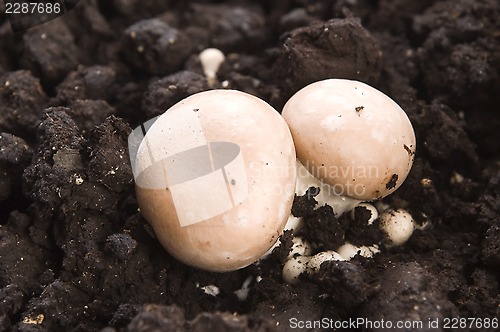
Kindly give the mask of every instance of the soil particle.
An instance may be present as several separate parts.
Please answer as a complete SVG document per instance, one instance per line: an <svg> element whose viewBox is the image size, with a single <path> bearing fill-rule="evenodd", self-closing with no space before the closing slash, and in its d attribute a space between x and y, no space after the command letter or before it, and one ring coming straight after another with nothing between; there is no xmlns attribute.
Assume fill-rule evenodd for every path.
<svg viewBox="0 0 500 332"><path fill-rule="evenodd" d="M381 0L375 8L373 8L374 12L367 16L360 16L365 18L366 24L370 29L387 31L394 36L406 36L410 30L415 16L421 13L435 2L432 0L424 0L420 1L402 0L397 1L385 0ZM366 5L360 5L354 12L357 17L359 12L366 9ZM345 2L350 2L346 0Z"/></svg>
<svg viewBox="0 0 500 332"><path fill-rule="evenodd" d="M361 206L355 208L354 219L348 214L341 216L341 224L348 225L345 234L345 240L353 245L360 246L367 245L369 246L381 242L383 238L383 234L379 226L379 220L377 219L372 223L370 225L369 220L372 216L370 211L366 208Z"/></svg>
<svg viewBox="0 0 500 332"><path fill-rule="evenodd" d="M347 314L367 300L367 298L374 294L376 289L376 284L370 285L366 277L366 271L361 265L355 262L337 261L327 261L322 264L320 271L312 276L311 279L316 282L332 297L332 301L341 303L344 311L343 314Z"/></svg>
<svg viewBox="0 0 500 332"><path fill-rule="evenodd" d="M203 313L190 320L186 320L181 309L176 306L146 305L138 313L136 307L130 311L135 311L133 318L123 331L131 332L152 331L182 331L186 330L203 332L204 331L238 331L243 332L252 330L249 325L248 319L244 316L236 316L229 313ZM102 331L113 332L118 330L113 328L108 328Z"/></svg>
<svg viewBox="0 0 500 332"><path fill-rule="evenodd" d="M75 71L69 73L65 80L58 85L56 89L57 94L56 99L58 104L66 106L71 102L75 100L87 99L112 101L114 99L116 91L116 72L113 68L106 66L97 66L85 67L81 66Z"/></svg>
<svg viewBox="0 0 500 332"><path fill-rule="evenodd" d="M141 311L137 313L137 314L128 325L127 331L153 331L155 330L176 331L183 328L185 321L182 310L174 306L168 306L148 305L143 307Z"/></svg>
<svg viewBox="0 0 500 332"><path fill-rule="evenodd" d="M202 313L195 318L190 324L190 329L193 331L202 332L207 330L216 331L226 331L228 332L233 331L240 332L249 331L248 321L246 317L236 316L229 313L213 314L206 313Z"/></svg>
<svg viewBox="0 0 500 332"><path fill-rule="evenodd" d="M32 149L23 139L8 133L4 133L0 132L0 188L1 186L0 195L0 201L4 201L10 197L13 192L17 194L21 193L21 182L22 170L29 164L32 153Z"/></svg>
<svg viewBox="0 0 500 332"><path fill-rule="evenodd" d="M44 120L40 126L40 146L35 158L36 162L35 167L27 169L25 173L27 192L35 201L31 208L36 211L38 230L53 235L43 242L44 246L60 248L64 255L59 263L63 271L58 275L61 281L57 281L50 290L55 292L54 297L73 298L71 304L58 304L66 307L67 321L63 324L77 328L83 316L89 319L89 323L95 320L95 315L108 315L115 311L109 307L116 300L120 293L126 292L134 303L158 302L161 292L158 288L165 272L162 263L156 265L157 271L153 272L153 265L147 264L149 255L145 247L134 249L134 232L127 235L121 235L120 227L116 224L119 213L117 206L121 193L130 189L131 177L126 146L126 138L131 129L118 119L111 117L92 131L87 142L81 137L78 129L72 120L66 113L64 108L54 108L47 111ZM58 168L52 159L58 152L70 150L79 151L80 163ZM49 293L44 292L44 297L35 300L33 307L47 313L53 310L53 304L45 298ZM90 291L98 288L102 296L91 301L88 297ZM48 223L51 218L55 222L53 229ZM76 182L76 178L81 178L84 182ZM125 237L126 242L116 240ZM138 285L133 287L125 286L130 284ZM133 281L141 278L143 282ZM33 316L32 311L25 313ZM44 181L50 178L50 184Z"/></svg>
<svg viewBox="0 0 500 332"><path fill-rule="evenodd" d="M285 230L279 239L280 243L273 251L272 254L273 255L278 258L279 261L282 262L286 261L286 260L289 255L293 245L293 231L291 230Z"/></svg>
<svg viewBox="0 0 500 332"><path fill-rule="evenodd" d="M58 280L45 287L44 292L38 297L32 298L29 303L29 309L21 314L22 319L14 328L19 331L32 331L39 326L48 331L62 330L66 329L75 330L91 330L96 328L95 323L89 320L88 309L83 308L85 304L90 302L89 295L79 290L70 283ZM61 318L56 320L50 318L57 316Z"/></svg>
<svg viewBox="0 0 500 332"><path fill-rule="evenodd" d="M308 26L314 23L320 23L320 20L309 14L305 8L297 8L282 16L279 22L279 28L281 33L293 30L300 27Z"/></svg>
<svg viewBox="0 0 500 332"><path fill-rule="evenodd" d="M125 62L137 70L142 71L154 75L163 75L168 74L180 69L190 53L193 47L191 41L186 34L171 26L159 19L147 19L134 24L125 30L123 36L123 42L121 54Z"/></svg>
<svg viewBox="0 0 500 332"><path fill-rule="evenodd" d="M416 262L410 262L408 263L389 263L385 271L380 277L380 290L377 295L365 303L361 309L361 315L369 320L379 322L383 320L392 322L403 321L413 322L420 321L424 323L422 327L417 329L424 331L436 331L426 325L429 319L434 320L437 318L442 322L443 318L448 317L454 317L455 312L452 305L449 301L447 295L439 283L439 279L430 273ZM381 331L385 328L369 328L368 326L367 331ZM400 329L392 328L393 331L403 331L406 329Z"/></svg>
<svg viewBox="0 0 500 332"><path fill-rule="evenodd" d="M486 232L482 250L484 258L485 263L490 266L494 267L500 265L500 225L496 224L491 225Z"/></svg>
<svg viewBox="0 0 500 332"><path fill-rule="evenodd" d="M334 250L339 247L343 243L345 236L345 219L337 219L335 216L331 207L327 205L315 209L317 202L314 198L319 192L319 188L310 187L304 195L295 197L292 209L292 214L296 217L302 217L304 222L303 228L296 235L304 236L305 240L327 250Z"/></svg>
<svg viewBox="0 0 500 332"><path fill-rule="evenodd" d="M23 36L24 46L21 62L23 67L31 70L34 74L40 78L45 87L49 87L63 80L70 71L76 68L80 60L79 58L80 54L78 49L74 42L74 37L62 20L53 20L35 29L28 30Z"/></svg>
<svg viewBox="0 0 500 332"><path fill-rule="evenodd" d="M197 73L190 71L181 71L176 73L151 82L148 87L147 91L144 93L144 97L142 103L142 107L148 118L152 118L164 113L168 109L176 103L185 98L191 95L208 89L207 83L205 77Z"/></svg>
<svg viewBox="0 0 500 332"><path fill-rule="evenodd" d="M9 174L8 173L4 168L5 167L0 167L0 188L1 192L0 201L4 201L11 195L12 189L12 182L9 178Z"/></svg>
<svg viewBox="0 0 500 332"><path fill-rule="evenodd" d="M293 216L298 217L304 217L309 215L313 213L314 209L318 202L313 198L318 195L320 188L312 187L307 190L305 194L301 196L295 196L292 208L292 212Z"/></svg>
<svg viewBox="0 0 500 332"><path fill-rule="evenodd" d="M113 234L108 236L106 244L106 249L120 260L127 260L131 255L137 246L137 241L127 234Z"/></svg>
<svg viewBox="0 0 500 332"><path fill-rule="evenodd" d="M0 281L1 285L14 285L27 294L36 291L41 291L40 285L32 282L38 279L48 266L46 266L46 262L49 262L49 252L33 243L26 232L20 233L16 232L16 228L9 225L3 225L0 229L1 248L0 259L3 262L0 270ZM9 220L11 223L15 222L15 217Z"/></svg>
<svg viewBox="0 0 500 332"><path fill-rule="evenodd" d="M397 179L398 181L398 176L397 174L393 174L390 179L389 182L386 183L386 189L391 189L395 187L396 185Z"/></svg>
<svg viewBox="0 0 500 332"><path fill-rule="evenodd" d="M0 329L7 331L12 325L13 321L9 318L14 316L18 313L21 308L26 297L22 290L16 285L11 284L4 287L0 290Z"/></svg>
<svg viewBox="0 0 500 332"><path fill-rule="evenodd" d="M447 106L440 104L433 104L421 109L421 113L428 113L428 116L410 117L416 123L417 127L424 130L418 134L423 138L422 144L424 149L430 154L430 157L438 159L442 162L447 161L446 164L452 164L465 165L477 162L478 158L475 150L475 146L468 137L464 129L465 124ZM422 122L423 118L428 118Z"/></svg>
<svg viewBox="0 0 500 332"><path fill-rule="evenodd" d="M300 287L295 287L283 284L271 279L266 278L255 285L254 297L250 300L255 309L249 316L253 322L258 322L255 330L262 326L278 331L290 331L289 319L292 317L300 321L321 319L321 312L328 311L333 319L339 315L324 290L317 285L308 281L304 281Z"/></svg>
<svg viewBox="0 0 500 332"><path fill-rule="evenodd" d="M146 2L139 0L117 0L113 1L99 2L98 5L102 12L108 16L115 17L119 17L122 24L132 23L144 18L151 17L153 13L161 13L173 7L173 1L169 0L154 0Z"/></svg>
<svg viewBox="0 0 500 332"><path fill-rule="evenodd" d="M196 3L191 5L186 14L185 21L191 25L205 30L209 37L206 45L199 45L206 47L210 46L218 48L225 52L238 52L245 51L251 53L265 46L269 38L269 33L266 27L266 22L262 12L257 7L248 4L244 5L216 4L208 4Z"/></svg>
<svg viewBox="0 0 500 332"><path fill-rule="evenodd" d="M43 108L47 104L48 99L38 79L33 76L28 70L19 70L18 71L10 72L0 77L0 131L6 131L24 137L34 138L34 132Z"/></svg>
<svg viewBox="0 0 500 332"><path fill-rule="evenodd" d="M118 193L131 188L132 181L131 176L131 169L129 161L128 148L125 139L131 131L130 127L114 116L110 116L101 124L95 127L89 137L89 152L88 175L91 182L99 183L111 190Z"/></svg>
<svg viewBox="0 0 500 332"><path fill-rule="evenodd" d="M380 74L381 51L376 41L367 30L363 28L358 19L334 19L326 22L312 25L291 31L287 36L280 51L280 55L274 66L275 83L284 90L284 94L288 97L306 85L319 80L332 77L352 79L370 83L376 80Z"/></svg>
<svg viewBox="0 0 500 332"><path fill-rule="evenodd" d="M423 80L427 93L431 98L446 102L453 106L459 106L472 105L469 96L476 95L480 101L498 88L499 73L497 64L499 60L498 55L499 45L494 41L495 37L494 31L498 31L499 26L496 18L500 13L500 6L497 1L491 0L471 5L469 1L462 0L453 2L447 1L435 3L424 12L414 18L413 29L417 36L423 43L423 47L419 49L419 62L422 68ZM445 71L444 75L435 75L436 71Z"/></svg>
<svg viewBox="0 0 500 332"><path fill-rule="evenodd" d="M341 224L339 220L334 216L332 208L328 204L315 210L309 215L304 218L304 238L311 243L314 243L318 246L327 250L334 250L344 243L345 235L345 225Z"/></svg>
<svg viewBox="0 0 500 332"><path fill-rule="evenodd" d="M280 90L271 82L272 78L272 74L269 69L272 66L273 60L276 55L274 50L261 57L253 55L245 54L231 53L227 55L225 60L222 64L217 75L221 84L224 82L226 88L237 89L254 95L262 99L267 101L278 110L280 110L279 105L283 104Z"/></svg>
<svg viewBox="0 0 500 332"><path fill-rule="evenodd" d="M24 178L26 184L25 188L26 194L33 199L55 206L62 199L61 186L63 182L69 182L68 179L73 171L77 170L80 166L80 162L58 168L54 158L58 153L73 153L72 160L81 160L81 156L74 156L74 152L79 153L83 146L84 140L79 134L78 129L72 119L64 112L65 108L49 108L44 114L41 123L38 128L38 134L40 138L39 146L34 158L35 163L31 164L25 171Z"/></svg>
<svg viewBox="0 0 500 332"><path fill-rule="evenodd" d="M77 99L71 101L65 111L76 123L83 136L88 136L88 133L98 125L102 124L108 117L116 113L115 109L103 100L81 99Z"/></svg>

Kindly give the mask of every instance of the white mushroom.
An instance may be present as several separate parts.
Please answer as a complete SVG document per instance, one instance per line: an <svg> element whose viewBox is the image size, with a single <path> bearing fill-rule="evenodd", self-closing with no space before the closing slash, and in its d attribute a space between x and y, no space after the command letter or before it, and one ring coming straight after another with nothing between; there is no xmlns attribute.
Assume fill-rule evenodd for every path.
<svg viewBox="0 0 500 332"><path fill-rule="evenodd" d="M398 188L406 178L412 165L416 146L413 128L405 112L391 99L381 92L361 82L342 79L329 79L308 85L290 98L284 107L282 114L289 126L295 143L298 158L311 174L332 187L335 194L359 200L371 201L387 196Z"/></svg>
<svg viewBox="0 0 500 332"><path fill-rule="evenodd" d="M401 209L395 210L389 209L380 214L380 226L384 233L385 233L388 246L399 246L404 244L411 236L415 228L415 223L410 213L405 210Z"/></svg>
<svg viewBox="0 0 500 332"><path fill-rule="evenodd" d="M296 156L291 135L285 122L278 112L265 102L251 95L236 90L212 90L193 95L179 102L155 120L151 120L135 130L129 137L129 147L138 203L142 213L152 226L159 240L169 253L186 264L213 271L226 271L238 269L248 265L260 258L277 240L288 218L293 200L296 174L295 165Z"/></svg>
<svg viewBox="0 0 500 332"><path fill-rule="evenodd" d="M200 53L199 56L200 61L203 68L204 73L207 79L208 85L209 87L213 87L217 80L217 72L220 66L225 60L225 55L219 49L213 48L207 48Z"/></svg>

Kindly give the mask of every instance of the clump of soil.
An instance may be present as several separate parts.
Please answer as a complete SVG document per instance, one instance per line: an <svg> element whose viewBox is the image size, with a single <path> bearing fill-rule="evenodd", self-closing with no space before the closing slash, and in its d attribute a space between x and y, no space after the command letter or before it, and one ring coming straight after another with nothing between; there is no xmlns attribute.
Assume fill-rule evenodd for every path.
<svg viewBox="0 0 500 332"><path fill-rule="evenodd" d="M14 35L5 14L0 14L0 330L27 331L241 331L288 330L298 322L356 320L423 321L423 330L442 330L445 317L500 318L500 118L497 111L500 100L500 5L497 0L383 1L183 1L94 1L82 1L63 17ZM386 248L369 260L358 256L348 262L328 262L314 276L303 275L296 286L284 284L281 275L282 261L291 246L291 233L284 234L281 247L267 258L241 270L222 274L200 271L177 262L164 251L138 210L128 155L127 138L132 129L189 95L209 88L196 55L206 47L218 47L228 55L218 74L219 86L250 92L280 109L289 96L308 83L330 77L362 80L387 93L406 110L415 128L418 144L413 169L400 189L384 200L385 205L409 210L418 223L431 225L416 231L404 247ZM345 241L360 245L379 242L382 236L375 225L366 226L367 215L359 212L354 220L345 216L336 218L328 205L315 210L314 193L295 199L293 213L303 217L306 224L299 235L323 249L335 249ZM434 329L424 324L439 319L439 327Z"/></svg>

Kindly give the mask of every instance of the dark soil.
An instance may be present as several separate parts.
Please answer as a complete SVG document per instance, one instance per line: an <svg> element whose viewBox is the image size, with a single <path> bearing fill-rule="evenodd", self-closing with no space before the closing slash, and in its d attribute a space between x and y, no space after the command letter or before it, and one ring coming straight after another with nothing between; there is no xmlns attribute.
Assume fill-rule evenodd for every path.
<svg viewBox="0 0 500 332"><path fill-rule="evenodd" d="M500 318L500 4L497 0L395 0L159 1L87 0L61 18L14 35L4 14L0 14L0 331L283 331L291 329L291 321L368 319L374 321L423 321L422 331L442 331L445 317ZM128 156L127 137L132 128L161 113L186 96L208 89L196 54L207 47L218 47L228 55L217 76L227 87L252 93L280 109L290 95L310 82L332 77L357 79L368 83L387 93L403 107L414 125L418 144L413 168L404 185L384 201L393 208L407 208L419 223L430 222L430 228L416 231L405 246L383 250L371 260L358 257L349 262L325 262L318 273L291 287L281 279L281 259L290 245L290 233L272 256L239 271L221 274L200 271L175 261L163 249L138 211ZM337 220L328 206L315 210L313 195L296 199L293 212L304 216L307 223L301 234L324 249L336 249L345 239L358 244L370 244L382 237L376 229L362 226L368 215L361 213L354 222L345 216ZM237 293L249 281L248 298L239 301ZM203 286L216 285L220 291L215 297L204 292ZM496 330L473 325L459 330ZM439 327L432 328L426 323L439 319Z"/></svg>

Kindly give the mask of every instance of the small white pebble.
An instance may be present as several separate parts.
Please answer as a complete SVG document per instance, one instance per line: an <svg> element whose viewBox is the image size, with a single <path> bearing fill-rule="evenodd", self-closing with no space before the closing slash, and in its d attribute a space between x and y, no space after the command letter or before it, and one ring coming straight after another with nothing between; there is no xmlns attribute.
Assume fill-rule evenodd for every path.
<svg viewBox="0 0 500 332"><path fill-rule="evenodd" d="M309 260L310 262L310 257L304 256L297 256L290 259L284 264L282 272L282 276L284 281L289 284L297 284L299 281L299 277L302 273L307 271L307 267Z"/></svg>
<svg viewBox="0 0 500 332"><path fill-rule="evenodd" d="M385 233L388 246L399 246L404 244L411 236L415 228L415 223L410 213L405 210L401 209L395 210L389 209L380 214L380 226L384 233Z"/></svg>
<svg viewBox="0 0 500 332"><path fill-rule="evenodd" d="M345 261L345 259L338 253L336 251L330 250L331 251L327 251L321 252L315 255L311 258L307 264L307 268L309 273L314 273L320 270L321 264L326 261Z"/></svg>

